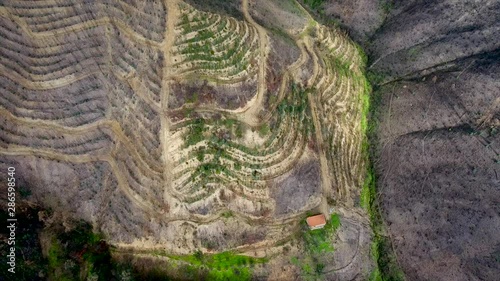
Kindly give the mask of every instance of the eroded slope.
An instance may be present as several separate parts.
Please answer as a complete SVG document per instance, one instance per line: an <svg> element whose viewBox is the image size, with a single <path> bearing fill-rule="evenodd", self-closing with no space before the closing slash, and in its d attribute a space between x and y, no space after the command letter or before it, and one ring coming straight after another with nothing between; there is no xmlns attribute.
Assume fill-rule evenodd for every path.
<svg viewBox="0 0 500 281"><path fill-rule="evenodd" d="M58 211L90 221L122 251L138 251L144 254L154 249L176 254L187 254L199 249L208 252L235 250L248 255L266 256L278 253L292 241L306 211L341 212L346 220L345 232L363 233L353 239L335 241L345 246L349 257L336 256L337 262L327 265L325 272L337 278L366 277L371 267L368 261L370 234L366 216L359 206L359 194L366 168L361 146L367 125L362 114L367 87L363 73L364 63L356 46L341 32L318 24L295 4L307 20L294 22L278 33L269 31L254 20L254 7L244 0L241 7L242 19L200 10L181 1L97 1L86 4L45 1L30 2L6 1L0 7L1 56L0 81L0 152L1 167L15 166L19 172L20 182L32 191L32 199ZM273 5L263 16L279 13L280 5ZM292 252L300 251L300 247L294 246Z"/></svg>

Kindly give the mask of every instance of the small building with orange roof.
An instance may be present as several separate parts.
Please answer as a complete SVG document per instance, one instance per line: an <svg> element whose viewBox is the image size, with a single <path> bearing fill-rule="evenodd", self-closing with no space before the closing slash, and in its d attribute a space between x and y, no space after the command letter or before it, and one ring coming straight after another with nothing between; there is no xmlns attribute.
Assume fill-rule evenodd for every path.
<svg viewBox="0 0 500 281"><path fill-rule="evenodd" d="M324 214L320 214L312 216L311 216L306 219L306 221L308 225L311 230L323 228L326 224L326 218Z"/></svg>

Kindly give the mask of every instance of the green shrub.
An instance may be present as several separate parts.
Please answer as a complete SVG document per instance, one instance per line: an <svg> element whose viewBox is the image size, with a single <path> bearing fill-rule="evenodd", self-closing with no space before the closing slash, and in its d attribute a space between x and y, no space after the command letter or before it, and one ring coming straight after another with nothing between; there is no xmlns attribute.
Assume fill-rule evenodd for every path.
<svg viewBox="0 0 500 281"><path fill-rule="evenodd" d="M259 135L262 137L266 136L270 131L269 125L268 124L264 124L259 127Z"/></svg>
<svg viewBox="0 0 500 281"><path fill-rule="evenodd" d="M321 6L325 0L304 0L303 2L307 5L312 9L314 10L318 10L322 7Z"/></svg>

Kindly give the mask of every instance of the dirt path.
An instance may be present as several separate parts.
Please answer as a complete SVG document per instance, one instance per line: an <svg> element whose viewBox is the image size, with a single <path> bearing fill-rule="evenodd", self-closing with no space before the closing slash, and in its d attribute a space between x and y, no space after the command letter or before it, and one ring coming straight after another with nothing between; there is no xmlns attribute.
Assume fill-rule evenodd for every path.
<svg viewBox="0 0 500 281"><path fill-rule="evenodd" d="M164 55L163 75L162 79L160 103L161 109L161 124L160 139L162 147L162 158L164 165L164 178L165 182L164 201L167 202L171 199L173 191L172 182L172 176L171 172L173 169L173 164L169 154L169 146L171 142L170 129L170 121L168 117L168 102L170 94L170 80L172 61L172 47L175 42L175 25L180 13L179 11L178 0L165 0L167 8L167 14L165 35L162 44L162 48Z"/></svg>
<svg viewBox="0 0 500 281"><path fill-rule="evenodd" d="M249 24L256 28L258 33L259 39L259 63L258 80L257 93L253 99L249 102L250 104L249 108L237 117L241 120L252 126L256 126L259 125L259 118L258 116L262 106L267 87L266 86L266 78L267 54L267 50L268 42L266 33L265 29L255 22L251 16L248 10L248 0L242 0L242 11L246 20L247 20Z"/></svg>
<svg viewBox="0 0 500 281"><path fill-rule="evenodd" d="M322 191L323 192L322 201L320 206L321 210L325 215L329 213L328 207L327 200L332 194L331 180L329 172L328 163L325 153L325 145L324 140L322 134L322 129L321 124L318 118L318 111L316 106L317 100L310 92L308 95L311 111L311 113L315 129L315 136L318 147L319 147L318 152L320 160L321 171Z"/></svg>
<svg viewBox="0 0 500 281"><path fill-rule="evenodd" d="M320 71L319 59L316 50L314 46L314 42L310 36L307 36L304 41L304 44L307 50L308 50L312 57L313 63L313 73L309 80L308 81L308 86L310 86L317 82ZM316 28L316 27L317 26L313 27Z"/></svg>
<svg viewBox="0 0 500 281"><path fill-rule="evenodd" d="M320 206L321 211L325 214L329 213L327 198L332 197L332 190L330 174L328 165L328 161L326 157L325 150L326 144L323 136L321 123L319 119L319 114L317 105L320 101L319 93L309 93L308 98L315 130L315 138L319 148L318 151L320 162L321 172L322 192L323 194ZM305 35L303 41L303 45L300 52L310 55L313 62L313 73L311 77L308 81L309 86L317 82L320 71L319 59L315 49L313 39L309 35ZM305 29L312 28L317 28L317 23L311 20L311 24Z"/></svg>

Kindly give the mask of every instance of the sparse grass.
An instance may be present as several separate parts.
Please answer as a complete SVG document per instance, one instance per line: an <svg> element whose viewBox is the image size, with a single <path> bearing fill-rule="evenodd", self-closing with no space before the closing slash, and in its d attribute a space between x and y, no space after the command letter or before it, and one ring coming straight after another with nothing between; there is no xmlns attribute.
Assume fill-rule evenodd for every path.
<svg viewBox="0 0 500 281"><path fill-rule="evenodd" d="M20 196L22 199L26 199L28 197L32 194L30 189L23 185L21 185L18 189Z"/></svg>
<svg viewBox="0 0 500 281"><path fill-rule="evenodd" d="M318 11L321 7L321 5L326 1L324 0L304 0L302 1L312 9Z"/></svg>
<svg viewBox="0 0 500 281"><path fill-rule="evenodd" d="M350 77L353 76L352 72L350 69L350 64L341 60L339 57L335 56L331 56L331 59L333 63L334 68L338 73L338 74L342 75L346 77Z"/></svg>
<svg viewBox="0 0 500 281"><path fill-rule="evenodd" d="M221 216L225 218L228 218L233 217L233 212L231 211L226 211L222 213Z"/></svg>
<svg viewBox="0 0 500 281"><path fill-rule="evenodd" d="M48 259L49 275L53 278L59 280L71 280L71 275L67 275L64 271L60 270L64 263L64 252L60 243L57 239L53 238L49 247L47 259Z"/></svg>
<svg viewBox="0 0 500 281"><path fill-rule="evenodd" d="M374 280L393 281L404 281L405 277L403 272L398 265L391 246L391 242L389 238L382 236L378 233L376 233L374 239L372 247L372 255L377 258L377 268L374 269L375 273L371 272L373 276L379 278Z"/></svg>
<svg viewBox="0 0 500 281"><path fill-rule="evenodd" d="M304 39L303 38L306 36L316 37L315 36L315 27L317 24L317 22L311 19L310 19L306 27L302 33L301 31L300 38Z"/></svg>
<svg viewBox="0 0 500 281"><path fill-rule="evenodd" d="M251 280L252 274L251 269L254 265L267 262L267 258L255 258L236 254L232 252L224 252L212 255L207 255L198 251L191 255L166 255L171 259L185 262L189 264L188 269L196 271L205 271L206 276L206 280Z"/></svg>
<svg viewBox="0 0 500 281"><path fill-rule="evenodd" d="M385 14L389 14L394 7L394 5L393 0L380 0L379 4L380 6L380 7Z"/></svg>
<svg viewBox="0 0 500 281"><path fill-rule="evenodd" d="M258 131L260 136L263 137L267 135L268 133L269 135L270 129L268 124L264 124L260 126Z"/></svg>
<svg viewBox="0 0 500 281"><path fill-rule="evenodd" d="M411 61L415 61L421 53L421 47L419 46L413 46L408 50L408 54L409 58Z"/></svg>
<svg viewBox="0 0 500 281"><path fill-rule="evenodd" d="M358 53L361 58L362 65L361 66L361 67L365 67L367 65L368 61L368 57L360 45L355 42L353 42L354 45L357 50Z"/></svg>
<svg viewBox="0 0 500 281"><path fill-rule="evenodd" d="M370 208L370 202L374 196L372 193L373 177L373 172L370 170L368 170L366 176L361 192L360 197L360 203L361 207L367 210Z"/></svg>
<svg viewBox="0 0 500 281"><path fill-rule="evenodd" d="M385 81L388 76L386 74L379 72L370 70L366 72L366 76L370 83L373 88L373 90L377 90L380 85L385 82Z"/></svg>
<svg viewBox="0 0 500 281"><path fill-rule="evenodd" d="M285 11L287 11L295 15L299 15L305 17L307 17L307 14L301 9L300 4L299 4L294 0L270 0L273 2L280 8Z"/></svg>
<svg viewBox="0 0 500 281"><path fill-rule="evenodd" d="M384 281L382 277L378 268L377 266L371 273L369 277L369 281Z"/></svg>
<svg viewBox="0 0 500 281"><path fill-rule="evenodd" d="M235 136L238 138L242 138L243 134L243 129L244 129L242 124L240 122L236 127L235 132Z"/></svg>
<svg viewBox="0 0 500 281"><path fill-rule="evenodd" d="M203 133L209 129L205 126L205 120L201 118L199 118L194 120L191 124L189 128L189 132L187 134L186 133L184 146L187 147L191 145L193 145L203 140L204 140L204 138Z"/></svg>

